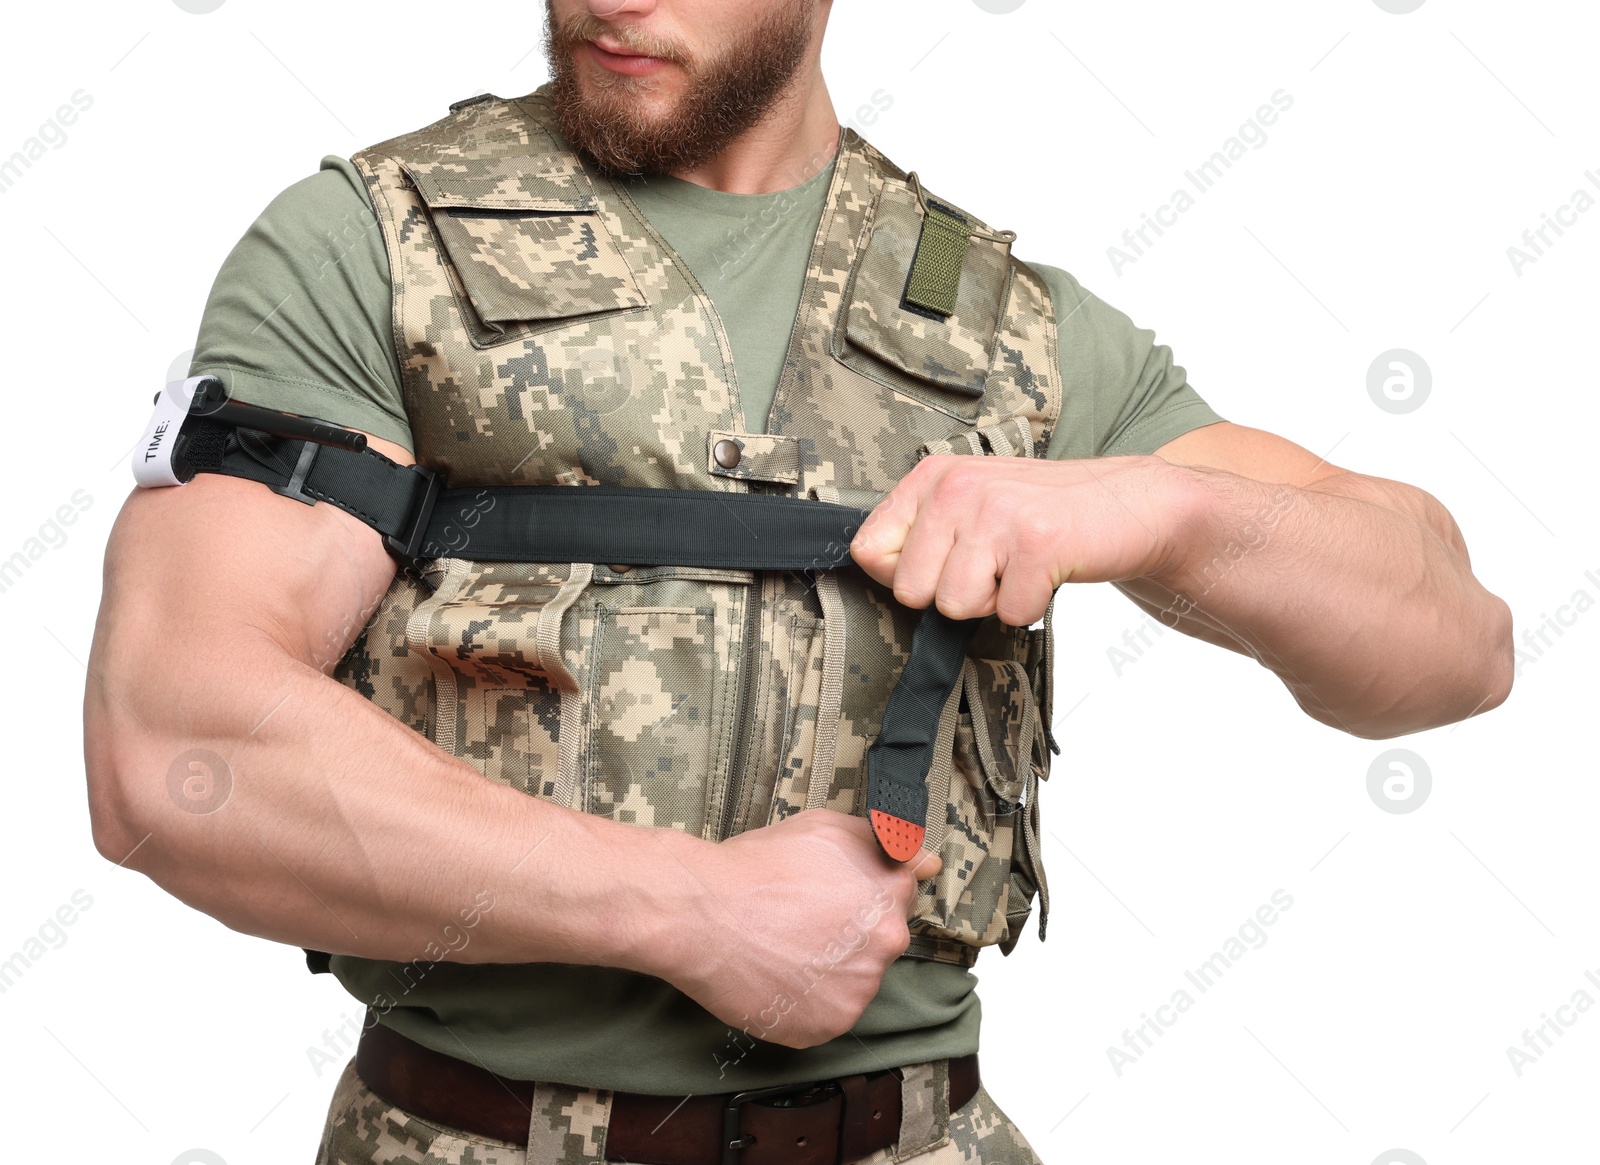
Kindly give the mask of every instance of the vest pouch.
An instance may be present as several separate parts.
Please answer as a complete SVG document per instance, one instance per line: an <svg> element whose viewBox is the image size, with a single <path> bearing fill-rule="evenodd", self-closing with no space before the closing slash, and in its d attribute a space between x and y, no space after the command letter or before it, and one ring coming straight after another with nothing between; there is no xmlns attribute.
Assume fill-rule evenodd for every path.
<svg viewBox="0 0 1600 1165"><path fill-rule="evenodd" d="M552 636L559 637L564 614L563 589L571 581L580 591L586 580L568 564L489 563L442 557L429 565L434 591L417 603L404 622L404 649L431 672L432 695L423 732L443 750L471 764L491 780L570 807L575 795L571 772L563 782L561 747L564 735L562 687L575 688L575 680L561 653L551 650ZM541 622L546 632L540 645Z"/></svg>
<svg viewBox="0 0 1600 1165"><path fill-rule="evenodd" d="M592 602L580 604L570 621L567 650L589 656L582 683L582 753L579 809L628 824L677 829L714 841L722 835L735 745L727 728L735 719L748 604L758 601L754 572L683 567L597 567Z"/></svg>
<svg viewBox="0 0 1600 1165"><path fill-rule="evenodd" d="M930 793L935 797L947 785L944 803L930 802L929 835L942 828L938 849L942 865L937 876L921 883L911 925L914 946L922 945L926 957L968 963L980 947L997 944L1009 952L1031 911L1035 887L1043 881L1037 861L1037 770L1033 763L1033 749L1040 721L1027 668L1014 659L968 658L959 688L945 714L956 713L947 780L930 778Z"/></svg>
<svg viewBox="0 0 1600 1165"><path fill-rule="evenodd" d="M718 728L728 722L737 691L738 645L752 572L571 564L484 563L442 558L438 589L407 619L406 644L433 668L433 712L426 730L431 739L493 780L558 804L631 824L674 828L705 836L715 833L729 768L729 750Z"/></svg>
<svg viewBox="0 0 1600 1165"><path fill-rule="evenodd" d="M440 249L444 276L455 295L474 347L485 348L532 336L576 319L591 319L647 306L647 300L599 211L589 180L580 173L556 179L519 172L514 161L493 158L472 163L411 163L405 168L424 204Z"/></svg>
<svg viewBox="0 0 1600 1165"><path fill-rule="evenodd" d="M947 317L913 306L904 298L923 228L924 214L917 192L904 182L886 180L877 199L864 255L855 267L845 294L846 305L832 337L832 354L844 364L901 395L969 423L978 418L1004 304L1012 278L1008 245L976 234L967 245L953 312Z"/></svg>

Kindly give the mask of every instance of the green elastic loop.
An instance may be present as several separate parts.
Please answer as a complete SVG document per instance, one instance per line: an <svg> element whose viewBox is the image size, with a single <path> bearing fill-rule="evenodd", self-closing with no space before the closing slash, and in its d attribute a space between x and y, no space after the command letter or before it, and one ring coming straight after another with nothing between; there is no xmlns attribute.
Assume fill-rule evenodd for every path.
<svg viewBox="0 0 1600 1165"><path fill-rule="evenodd" d="M971 238L970 228L965 220L944 211L935 204L928 204L905 296L906 302L945 317L952 315L955 310L960 279Z"/></svg>

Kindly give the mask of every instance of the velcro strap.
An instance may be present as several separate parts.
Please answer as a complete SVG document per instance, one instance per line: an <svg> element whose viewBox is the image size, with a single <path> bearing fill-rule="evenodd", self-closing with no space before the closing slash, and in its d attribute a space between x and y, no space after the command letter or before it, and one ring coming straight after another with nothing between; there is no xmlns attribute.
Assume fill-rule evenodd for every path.
<svg viewBox="0 0 1600 1165"><path fill-rule="evenodd" d="M401 466L374 450L355 452L295 439L283 438L193 417L185 428L189 435L187 458L196 472L215 472L259 482L278 492L310 504L322 500L355 516L388 538L402 536L415 516L427 483L427 477L411 467Z"/></svg>
<svg viewBox="0 0 1600 1165"><path fill-rule="evenodd" d="M904 297L906 304L946 317L954 315L960 281L971 236L970 227L965 217L929 199Z"/></svg>

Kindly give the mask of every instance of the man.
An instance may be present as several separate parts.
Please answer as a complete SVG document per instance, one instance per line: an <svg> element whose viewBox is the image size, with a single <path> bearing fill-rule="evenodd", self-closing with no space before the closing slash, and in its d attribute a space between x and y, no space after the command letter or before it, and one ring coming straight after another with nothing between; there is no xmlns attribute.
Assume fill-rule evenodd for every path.
<svg viewBox="0 0 1600 1165"><path fill-rule="evenodd" d="M1512 682L1509 612L1474 580L1456 523L1422 490L1338 469L1285 439L1218 419L1160 346L1061 272L1010 258L1008 239L942 202L838 125L819 66L830 0L549 0L552 85L525 100L464 103L441 123L327 167L277 200L231 255L208 304L193 371L220 376L237 399L352 426L395 463L421 462L500 505L506 484L708 490L733 503L759 493L876 508L838 560L808 571L478 561L468 514L460 552L407 579L362 518L218 474L129 499L112 534L86 701L86 754L97 848L234 928L306 948L370 1009L360 1051L335 1090L320 1161L523 1161L1036 1161L1025 1139L977 1082L972 958L986 944L1010 950L1044 881L1034 843L1049 733L1048 634L1030 630L1061 583L1111 581L1164 622L1270 667L1316 720L1364 737L1399 736L1498 706ZM869 742L921 610L983 622L949 698L930 710L939 741L926 843L896 862L863 808ZM189 796L171 771L227 780ZM175 626L187 650L182 672L165 668Z"/></svg>

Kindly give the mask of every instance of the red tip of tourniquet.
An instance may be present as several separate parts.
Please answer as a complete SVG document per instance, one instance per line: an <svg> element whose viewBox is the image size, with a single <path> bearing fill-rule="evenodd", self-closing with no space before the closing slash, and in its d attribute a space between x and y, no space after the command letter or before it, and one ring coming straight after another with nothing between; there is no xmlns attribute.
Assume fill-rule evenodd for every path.
<svg viewBox="0 0 1600 1165"><path fill-rule="evenodd" d="M925 826L911 823L880 810L872 809L869 814L876 836L885 852L892 858L901 862L910 862L920 850L925 836Z"/></svg>

